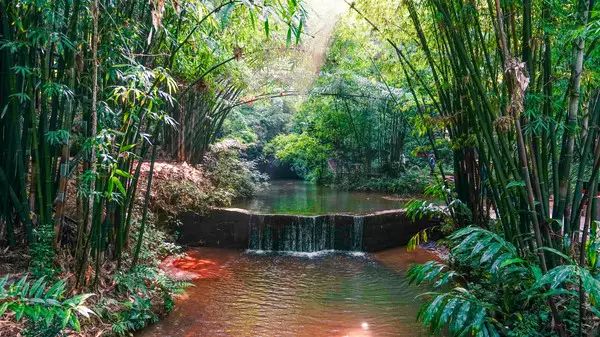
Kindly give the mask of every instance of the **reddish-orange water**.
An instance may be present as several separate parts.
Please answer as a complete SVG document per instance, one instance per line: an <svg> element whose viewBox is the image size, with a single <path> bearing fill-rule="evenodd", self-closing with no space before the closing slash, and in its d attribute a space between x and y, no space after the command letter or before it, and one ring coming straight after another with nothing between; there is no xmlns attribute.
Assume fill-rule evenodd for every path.
<svg viewBox="0 0 600 337"><path fill-rule="evenodd" d="M404 276L408 264L433 258L426 252L407 253L403 248L377 254L359 256L341 253L315 254L307 256L273 255L257 255L228 250L202 248L190 251L189 257L175 261L166 261L165 265L171 265L170 271L186 278L196 277L194 283L177 302L177 306L167 318L139 333L139 337L200 336L280 337L293 336L305 337L354 336L427 336L415 319L420 304L415 298L420 290L408 284Z"/></svg>

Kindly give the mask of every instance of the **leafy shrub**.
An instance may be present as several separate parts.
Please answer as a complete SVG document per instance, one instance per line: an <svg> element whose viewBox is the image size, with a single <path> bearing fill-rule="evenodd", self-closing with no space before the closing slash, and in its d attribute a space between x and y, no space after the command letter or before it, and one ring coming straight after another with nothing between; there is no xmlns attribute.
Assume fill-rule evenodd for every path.
<svg viewBox="0 0 600 337"><path fill-rule="evenodd" d="M190 284L173 280L159 267L165 256L176 255L181 252L181 247L171 242L171 235L161 230L154 220L154 215L150 212L150 218L146 227L139 255L139 260L137 265L130 267L131 251L124 251L124 267L107 277L107 281L112 285L109 292L105 292L94 305L94 310L101 319L111 325L112 332L117 335L132 335L132 332L143 328L149 324L157 321L162 314L169 312L174 308L174 302L173 295L181 292ZM132 231L137 233L140 225L137 221L132 226Z"/></svg>
<svg viewBox="0 0 600 337"><path fill-rule="evenodd" d="M433 183L433 177L430 177L429 170L415 168L399 173L398 177L377 177L366 179L360 176L354 176L342 181L341 185L351 190L384 192L410 195L423 194L426 188Z"/></svg>
<svg viewBox="0 0 600 337"><path fill-rule="evenodd" d="M216 204L229 204L234 199L238 198L251 197L261 187L262 183L266 181L267 177L258 171L255 162L244 159L242 152L246 147L237 140L226 139L218 143L211 145L210 150L205 156L203 164L213 184L214 188L210 193L211 203Z"/></svg>
<svg viewBox="0 0 600 337"><path fill-rule="evenodd" d="M426 281L439 291L423 294L429 298L417 317L436 334L446 328L452 336L474 335L478 336L555 336L548 303L550 296L560 296L560 317L570 335L574 335L580 324L576 319L579 299L578 287L583 287L587 310L598 316L600 301L600 281L597 274L577 264L561 252L548 248L541 248L554 252L558 258L564 258L567 262L543 273L534 257L526 258L521 257L515 246L499 235L484 229L473 227L467 227L456 232L449 237L451 249L449 264L434 262L414 266L408 271L409 280L417 285ZM583 329L592 330L589 325Z"/></svg>
<svg viewBox="0 0 600 337"><path fill-rule="evenodd" d="M235 140L228 139L210 146L210 151L206 154L202 165L195 165L167 163L157 163L154 176L155 182L152 188L151 208L159 224L166 224L168 228L177 228L177 218L180 213L190 211L202 214L207 212L213 206L229 206L234 199L253 196L268 178L259 172L254 161L247 160L244 154L246 146ZM142 165L143 172L147 172L150 167Z"/></svg>
<svg viewBox="0 0 600 337"><path fill-rule="evenodd" d="M34 231L35 241L31 248L31 271L33 275L37 277L52 276L56 271L54 267L54 229L51 224L39 225Z"/></svg>
<svg viewBox="0 0 600 337"><path fill-rule="evenodd" d="M61 280L48 287L45 277L41 277L32 282L28 281L26 275L16 282L10 283L7 277L0 279L0 317L8 312L14 314L15 321L27 320L25 335L38 336L53 336L57 335L66 328L70 328L79 331L80 325L78 315L88 317L94 312L83 304L92 294L81 294L66 298L66 282Z"/></svg>
<svg viewBox="0 0 600 337"><path fill-rule="evenodd" d="M471 223L472 214L469 208L452 192L453 188L447 184L436 182L428 185L424 190L424 194L434 200L453 200L443 205L428 200L412 199L405 206L407 216L413 221L424 219L436 219L440 220L439 225L432 226L419 232L410 239L407 245L408 250L414 249L420 244L428 241L428 232L439 230L442 234L447 235L458 228L463 227L465 223ZM446 240L441 239L442 242Z"/></svg>
<svg viewBox="0 0 600 337"><path fill-rule="evenodd" d="M279 160L283 162L289 163L297 174L307 180L316 181L322 181L328 172L326 163L331 154L331 148L325 145L321 144L319 140L305 133L299 134L292 133L292 134L279 135L272 140L265 148L265 153L274 155Z"/></svg>
<svg viewBox="0 0 600 337"><path fill-rule="evenodd" d="M152 323L156 323L159 319L152 309L152 305L151 300L137 295L133 295L131 301L124 303L125 310L119 312L118 317L112 327L113 332L118 335L125 335L129 332L139 330Z"/></svg>
<svg viewBox="0 0 600 337"><path fill-rule="evenodd" d="M207 191L196 184L189 181L169 180L156 186L156 194L152 205L153 209L159 213L165 213L169 216L174 216L181 212L190 211L194 211L200 213L204 213L210 205L211 198Z"/></svg>
<svg viewBox="0 0 600 337"><path fill-rule="evenodd" d="M158 321L160 313L170 312L173 308L174 304L172 295L180 292L189 284L172 280L157 266L139 265L126 272L120 272L115 275L116 293L123 297L125 301L119 301L112 299L107 299L105 305L98 311L101 316L112 322L112 331L119 335L125 335L129 332L139 330L150 324ZM117 310L110 310L109 307L117 307Z"/></svg>

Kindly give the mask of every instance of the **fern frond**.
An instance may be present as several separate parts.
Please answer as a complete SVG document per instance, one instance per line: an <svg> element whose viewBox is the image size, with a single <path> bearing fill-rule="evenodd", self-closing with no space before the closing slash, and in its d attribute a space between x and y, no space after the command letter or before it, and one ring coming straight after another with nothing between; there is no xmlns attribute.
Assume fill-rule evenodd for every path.
<svg viewBox="0 0 600 337"><path fill-rule="evenodd" d="M83 304L92 294L81 294L65 299L66 283L61 280L56 282L48 288L46 280L42 277L34 281L28 281L26 276L24 276L16 282L10 284L7 277L0 279L0 317L6 312L13 312L17 321L26 317L30 320L36 322L43 322L46 326L57 325L64 329L66 326L78 331L80 326L77 314L87 317L94 312Z"/></svg>
<svg viewBox="0 0 600 337"><path fill-rule="evenodd" d="M498 330L494 324L492 305L482 301L477 298L466 289L458 287L446 293L428 293L425 295L434 295L433 299L421 309L418 315L418 319L425 325L429 327L432 333L438 333L447 328L452 335L459 336L499 336Z"/></svg>
<svg viewBox="0 0 600 337"><path fill-rule="evenodd" d="M409 279L409 283L419 285L425 282L432 283L434 287L438 288L449 284L458 274L454 271L449 269L447 265L434 261L430 261L420 265L414 265L408 270L407 275Z"/></svg>
<svg viewBox="0 0 600 337"><path fill-rule="evenodd" d="M600 280L596 279L588 270L577 265L572 264L570 265L560 265L550 270L536 281L529 293L530 297L534 295L534 292L539 291L545 296L554 295L560 293L574 296L578 295L572 289L579 286L580 283L588 297L591 305L597 309L600 308L599 304L600 298Z"/></svg>
<svg viewBox="0 0 600 337"><path fill-rule="evenodd" d="M525 274L531 272L527 267L527 262L520 257L514 245L498 235L485 229L474 227L467 227L452 234L449 238L454 244L451 253L458 263L471 266L472 268L476 268L488 271L493 274L500 275L505 275L511 273L518 273Z"/></svg>

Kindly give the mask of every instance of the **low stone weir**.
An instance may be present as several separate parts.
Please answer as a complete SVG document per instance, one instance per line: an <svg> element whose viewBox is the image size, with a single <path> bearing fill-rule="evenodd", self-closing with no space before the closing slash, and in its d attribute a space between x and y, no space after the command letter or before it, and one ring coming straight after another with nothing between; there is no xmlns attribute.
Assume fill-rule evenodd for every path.
<svg viewBox="0 0 600 337"><path fill-rule="evenodd" d="M351 251L362 251L364 217L360 216L295 216L255 215L250 214L250 236L248 248L252 250L306 252L314 252L330 250Z"/></svg>
<svg viewBox="0 0 600 337"><path fill-rule="evenodd" d="M182 224L180 242L187 245L274 251L312 252L330 250L371 252L406 245L410 238L418 232L435 224L435 220L425 220L413 221L408 218L404 210L392 210L363 215L334 214L330 215L306 216L271 214L256 214L242 209L221 208L213 210L210 214L202 216L192 213L185 213L179 218Z"/></svg>
<svg viewBox="0 0 600 337"><path fill-rule="evenodd" d="M336 234L335 219L332 217L300 217L300 216L285 218L277 217L266 215L250 215L250 236L248 248L252 250L280 251L311 252L335 249L335 240Z"/></svg>

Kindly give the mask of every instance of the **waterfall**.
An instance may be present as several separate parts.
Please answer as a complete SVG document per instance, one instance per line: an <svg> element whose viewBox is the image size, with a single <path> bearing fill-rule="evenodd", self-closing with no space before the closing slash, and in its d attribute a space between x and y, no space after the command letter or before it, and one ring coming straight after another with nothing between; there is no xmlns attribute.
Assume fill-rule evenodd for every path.
<svg viewBox="0 0 600 337"><path fill-rule="evenodd" d="M250 249L259 250L260 244L260 230L257 223L256 218L256 216L251 214L250 216L249 223L249 247Z"/></svg>
<svg viewBox="0 0 600 337"><path fill-rule="evenodd" d="M249 225L250 229L249 248L257 250L272 250L273 242L270 228L264 225L265 219L265 215L250 215Z"/></svg>
<svg viewBox="0 0 600 337"><path fill-rule="evenodd" d="M355 216L353 220L352 231L352 251L362 251L363 232L364 222L364 217L360 216Z"/></svg>
<svg viewBox="0 0 600 337"><path fill-rule="evenodd" d="M250 233L248 246L250 250L269 251L304 252L313 252L337 250L344 251L362 251L364 217L331 215L325 216L300 216L278 215L251 215L249 222Z"/></svg>

